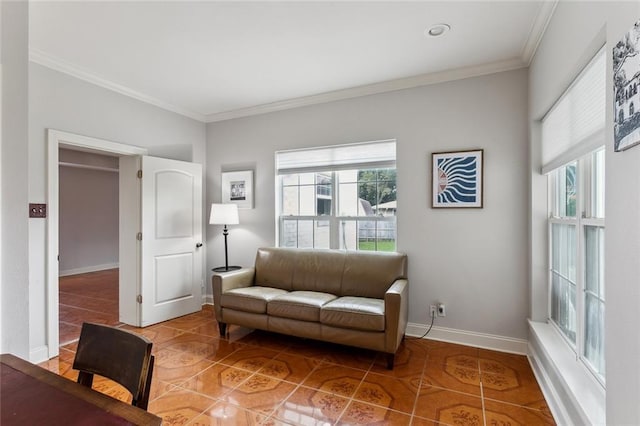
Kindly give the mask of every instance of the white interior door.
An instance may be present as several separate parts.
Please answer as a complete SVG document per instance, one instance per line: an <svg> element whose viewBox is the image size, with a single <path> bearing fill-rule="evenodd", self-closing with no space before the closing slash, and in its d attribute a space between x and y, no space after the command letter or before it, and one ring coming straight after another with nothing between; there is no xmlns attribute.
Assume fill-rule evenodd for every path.
<svg viewBox="0 0 640 426"><path fill-rule="evenodd" d="M201 287L203 283L202 216L202 169L200 164L146 156L142 156L141 163L142 176L141 183L141 285L140 322L142 327L201 310L202 305Z"/></svg>

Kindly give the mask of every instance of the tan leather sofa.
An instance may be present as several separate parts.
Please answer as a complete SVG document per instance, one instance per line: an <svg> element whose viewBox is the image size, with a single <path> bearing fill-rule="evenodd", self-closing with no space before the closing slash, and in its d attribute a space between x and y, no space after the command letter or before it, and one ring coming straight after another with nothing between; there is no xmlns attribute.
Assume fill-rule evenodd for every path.
<svg viewBox="0 0 640 426"><path fill-rule="evenodd" d="M226 335L227 323L379 351L387 354L387 368L393 368L394 356L404 336L408 318L408 300L407 255L398 253L364 252L310 249L260 248L257 253L254 267L214 275L212 279L215 313L222 335Z"/></svg>

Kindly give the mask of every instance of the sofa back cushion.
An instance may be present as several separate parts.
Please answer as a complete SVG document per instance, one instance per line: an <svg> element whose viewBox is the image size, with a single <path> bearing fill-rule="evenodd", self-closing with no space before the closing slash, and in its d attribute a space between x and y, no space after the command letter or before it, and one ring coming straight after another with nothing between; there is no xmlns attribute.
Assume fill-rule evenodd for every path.
<svg viewBox="0 0 640 426"><path fill-rule="evenodd" d="M260 248L257 253L255 265L255 285L278 288L289 291L315 291L329 293L338 296L358 296L376 298L383 298L384 294L395 280L407 277L407 256L399 253L353 252L335 250L272 248Z"/></svg>
<svg viewBox="0 0 640 426"><path fill-rule="evenodd" d="M346 260L342 279L341 296L357 296L373 298L384 298L385 293L396 279L407 279L407 255L399 253L369 252L358 251L360 252L346 252Z"/></svg>
<svg viewBox="0 0 640 426"><path fill-rule="evenodd" d="M296 258L296 266L294 272L292 286L294 290L301 291L313 291L329 293L337 296L341 295L341 284L345 261L346 257L344 251L332 250L322 250L318 249L302 250L297 249L295 254Z"/></svg>
<svg viewBox="0 0 640 426"><path fill-rule="evenodd" d="M257 252L255 264L255 285L261 286L278 288L289 291L292 291L292 279L296 261L295 257L290 249L270 248L259 248Z"/></svg>

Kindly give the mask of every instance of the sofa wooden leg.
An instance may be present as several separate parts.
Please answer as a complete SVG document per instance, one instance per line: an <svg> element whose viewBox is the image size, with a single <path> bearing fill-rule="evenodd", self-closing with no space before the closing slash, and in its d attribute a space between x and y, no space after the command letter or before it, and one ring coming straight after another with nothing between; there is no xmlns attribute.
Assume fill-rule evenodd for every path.
<svg viewBox="0 0 640 426"><path fill-rule="evenodd" d="M394 366L395 354L389 353L386 354L387 358L387 369L389 370L393 370Z"/></svg>
<svg viewBox="0 0 640 426"><path fill-rule="evenodd" d="M219 322L218 325L219 325L219 329L220 335L221 337L225 337L226 335L227 328L227 324L222 322Z"/></svg>

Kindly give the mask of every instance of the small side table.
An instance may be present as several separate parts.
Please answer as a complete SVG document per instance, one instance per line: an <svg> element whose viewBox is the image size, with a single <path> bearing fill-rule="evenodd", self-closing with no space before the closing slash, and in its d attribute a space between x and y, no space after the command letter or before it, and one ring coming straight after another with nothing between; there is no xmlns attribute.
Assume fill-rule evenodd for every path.
<svg viewBox="0 0 640 426"><path fill-rule="evenodd" d="M212 269L213 272L217 272L218 273L223 272L227 272L237 270L243 268L240 266L229 266L227 267L223 266L221 267L217 267Z"/></svg>

